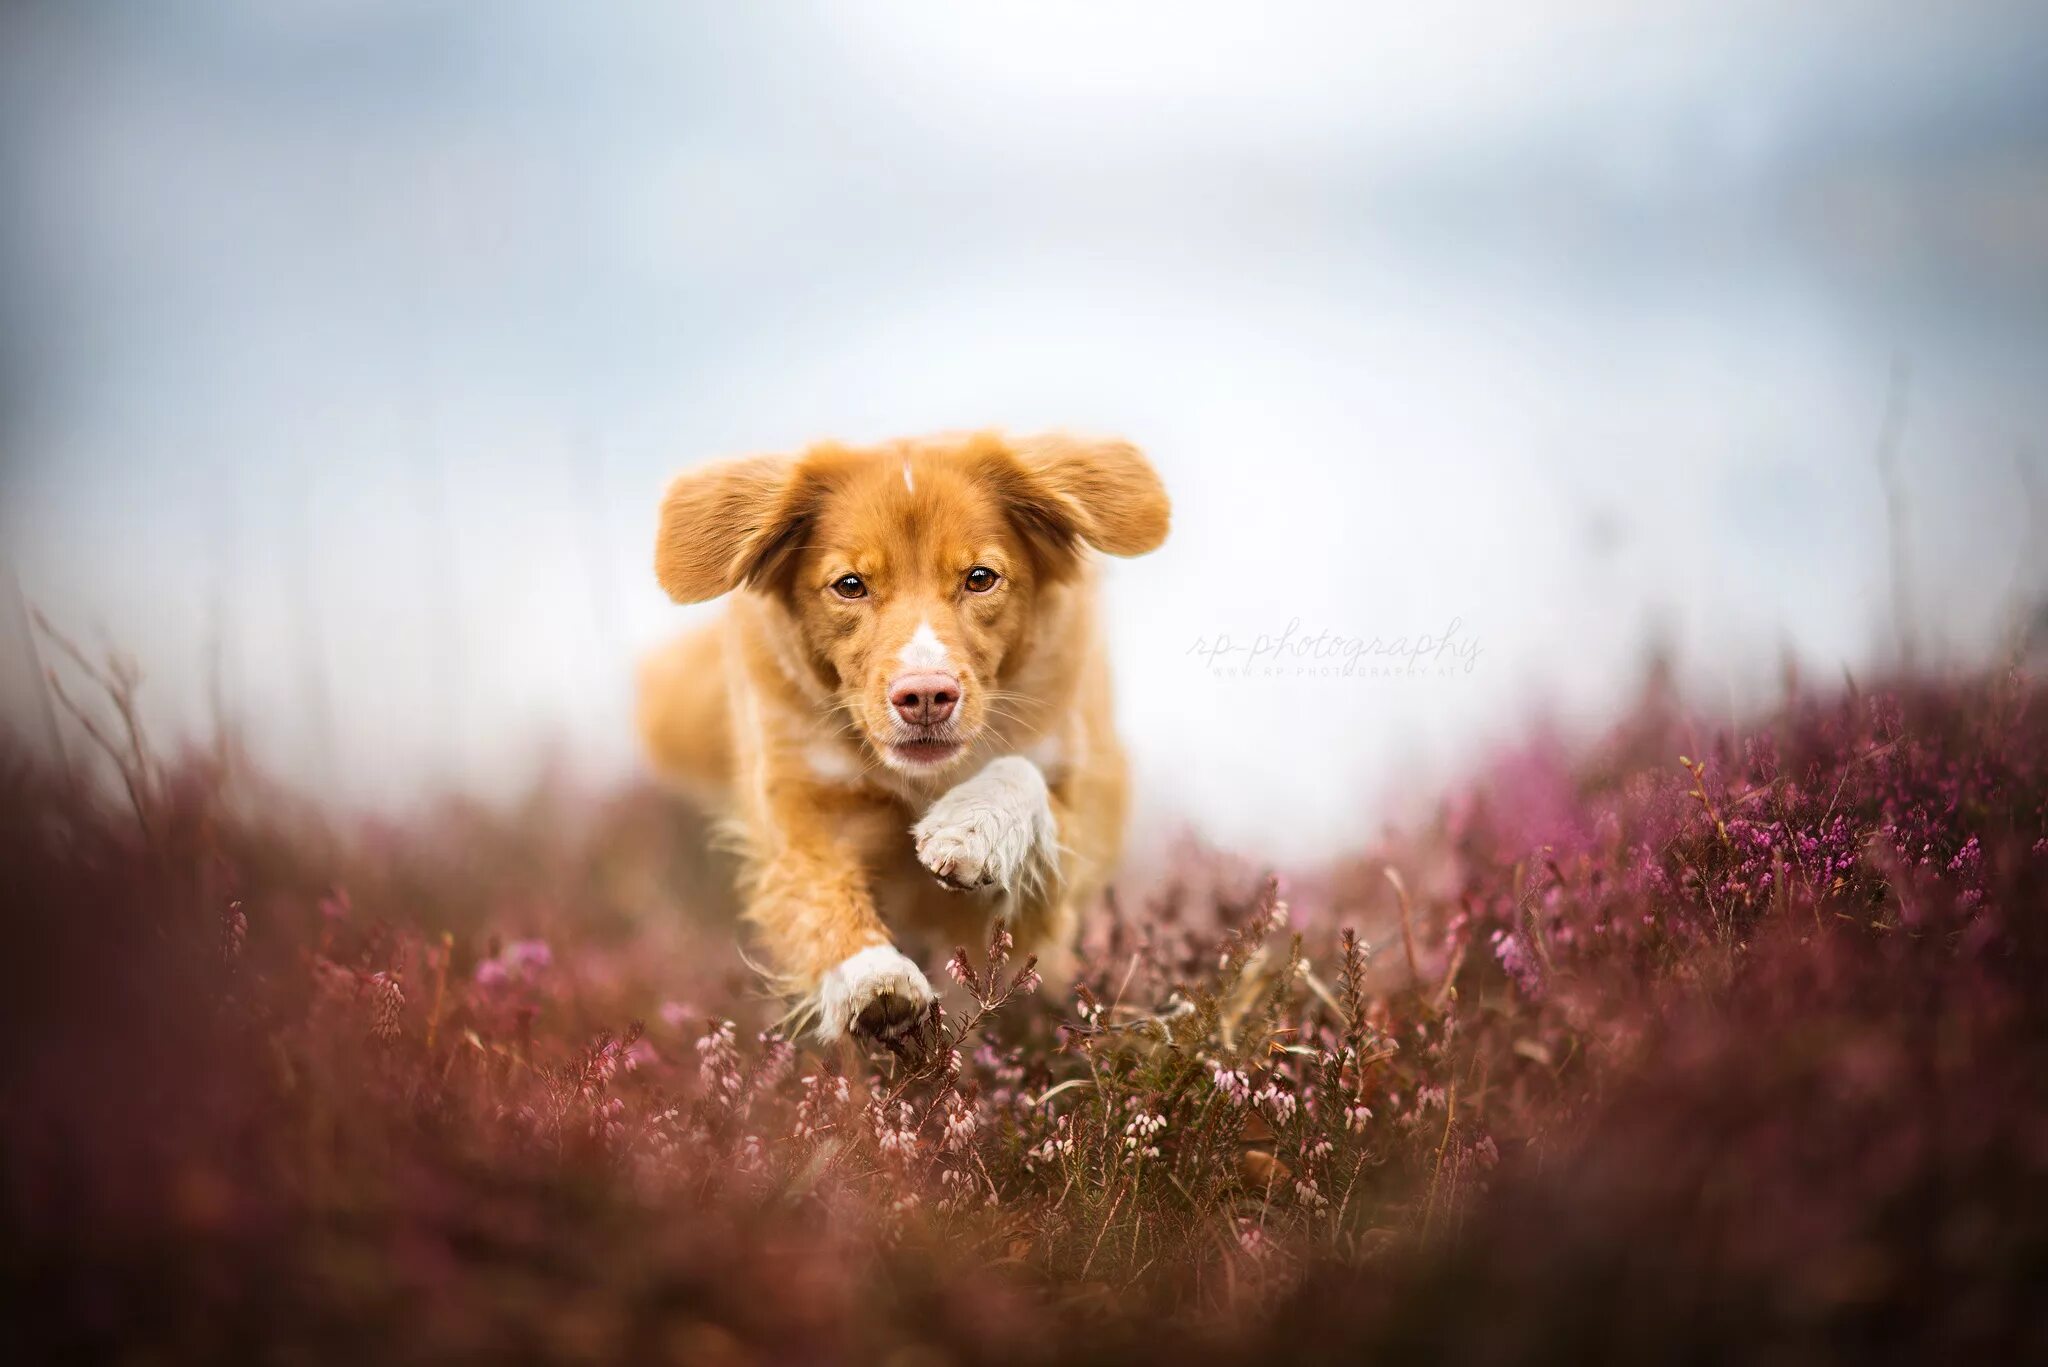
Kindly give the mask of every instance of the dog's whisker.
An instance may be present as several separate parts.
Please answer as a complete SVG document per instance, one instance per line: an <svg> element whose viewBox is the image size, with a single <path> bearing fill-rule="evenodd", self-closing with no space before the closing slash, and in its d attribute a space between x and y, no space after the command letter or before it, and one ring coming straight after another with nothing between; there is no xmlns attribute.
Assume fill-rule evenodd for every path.
<svg viewBox="0 0 2048 1367"><path fill-rule="evenodd" d="M1041 737L1044 733L1043 728L1014 713L1005 712L991 705L988 709L991 715L1026 729L1034 737Z"/></svg>

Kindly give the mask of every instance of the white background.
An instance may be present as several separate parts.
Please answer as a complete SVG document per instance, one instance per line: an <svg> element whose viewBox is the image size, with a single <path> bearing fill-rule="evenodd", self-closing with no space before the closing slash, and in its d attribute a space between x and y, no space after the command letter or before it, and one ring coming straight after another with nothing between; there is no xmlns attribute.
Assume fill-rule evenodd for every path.
<svg viewBox="0 0 2048 1367"><path fill-rule="evenodd" d="M248 3L12 7L0 21L7 385L0 546L29 598L80 634L135 653L161 733L200 735L212 678L263 761L341 803L398 807L443 784L509 794L549 757L596 783L633 767L626 688L632 654L691 618L662 599L649 570L655 494L674 469L709 456L965 425L1119 431L1151 452L1177 501L1172 542L1110 578L1123 710L1153 830L1187 820L1214 839L1285 859L1349 844L1540 713L1583 727L1630 692L1652 647L1672 650L1695 697L1736 709L1769 688L1785 651L1822 679L1879 668L1895 645L1876 445L1894 355L1912 362L1902 462L1914 631L1930 657L1977 660L2044 585L2024 484L2039 485L2048 421L2048 23L2022 6L1188 6L454 7ZM1188 653L1199 637L1276 635L1298 618L1306 631L1395 639L1460 625L1475 666L1449 679L1214 678ZM18 653L9 711L34 725Z"/></svg>

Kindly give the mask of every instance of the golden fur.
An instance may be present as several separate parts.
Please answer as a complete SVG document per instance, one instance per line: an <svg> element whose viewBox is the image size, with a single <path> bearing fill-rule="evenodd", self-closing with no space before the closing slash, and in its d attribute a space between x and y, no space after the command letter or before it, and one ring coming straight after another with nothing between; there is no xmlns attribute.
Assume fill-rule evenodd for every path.
<svg viewBox="0 0 2048 1367"><path fill-rule="evenodd" d="M676 478L664 497L654 566L660 582L679 603L733 595L721 618L655 652L642 667L638 724L655 766L731 821L742 842L744 911L781 987L819 1009L821 1036L910 1029L932 997L922 975L894 946L929 955L982 939L997 914L1055 982L1069 973L1079 911L1099 893L1118 855L1127 807L1126 761L1113 728L1109 666L1097 619L1092 549L1126 557L1155 549L1168 533L1169 501L1151 465L1129 444L1057 436L1017 439L982 433L905 440L859 449L821 443L795 457L754 457L706 466Z"/></svg>

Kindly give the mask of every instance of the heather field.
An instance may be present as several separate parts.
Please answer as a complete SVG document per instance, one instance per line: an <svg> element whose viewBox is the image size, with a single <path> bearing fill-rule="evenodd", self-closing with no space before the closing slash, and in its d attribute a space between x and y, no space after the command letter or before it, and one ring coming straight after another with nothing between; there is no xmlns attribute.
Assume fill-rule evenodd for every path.
<svg viewBox="0 0 2048 1367"><path fill-rule="evenodd" d="M872 1058L791 1039L738 949L697 824L660 793L542 794L512 813L451 805L393 824L343 826L270 787L229 749L157 761L98 700L81 697L126 780L102 789L9 761L0 842L8 921L3 1191L15 1361L539 1362L1740 1361L2017 1361L2048 1352L2048 695L2017 670L1976 677L1802 689L1737 725L1657 684L1604 736L1531 739L1336 867L1275 870L1189 844L1167 882L1122 886L1091 920L1085 981L1055 993L997 937L955 956L946 1006L919 1046Z"/></svg>

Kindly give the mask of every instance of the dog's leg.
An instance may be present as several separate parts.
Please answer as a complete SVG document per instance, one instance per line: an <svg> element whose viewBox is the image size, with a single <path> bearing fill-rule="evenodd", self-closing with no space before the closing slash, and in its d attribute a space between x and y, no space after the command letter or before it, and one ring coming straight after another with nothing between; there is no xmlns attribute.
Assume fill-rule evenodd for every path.
<svg viewBox="0 0 2048 1367"><path fill-rule="evenodd" d="M1036 765L1017 755L993 760L973 777L956 785L934 802L912 831L919 860L940 882L959 891L991 891L1002 896L1006 909L1049 892L1057 885L1059 833L1045 780Z"/></svg>
<svg viewBox="0 0 2048 1367"><path fill-rule="evenodd" d="M884 940L858 950L822 974L817 994L819 1021L815 1031L821 1040L830 1041L848 1034L879 1040L890 1040L917 1034L926 1021L934 993L918 965Z"/></svg>
<svg viewBox="0 0 2048 1367"><path fill-rule="evenodd" d="M851 1034L884 1041L916 1033L925 1021L935 994L917 964L894 948L874 906L858 862L830 848L810 851L784 850L769 862L756 878L746 911L787 990L808 996L817 1009L816 1035L827 1043Z"/></svg>
<svg viewBox="0 0 2048 1367"><path fill-rule="evenodd" d="M1101 734L1087 744L1089 763L1063 767L1049 786L1029 761L1015 757L998 760L942 797L916 827L920 860L948 886L976 885L1003 889L995 909L1013 932L1019 953L1035 953L1048 990L1063 991L1074 975L1081 917L1096 903L1118 856L1127 814L1127 783L1123 758L1112 734Z"/></svg>
<svg viewBox="0 0 2048 1367"><path fill-rule="evenodd" d="M945 885L958 891L991 894L991 911L1015 934L1017 953L1037 955L1042 977L1059 989L1070 979L1078 916L1068 894L1063 845L1066 817L1057 794L1049 792L1040 770L1026 758L999 758L940 797L913 830L919 861Z"/></svg>

